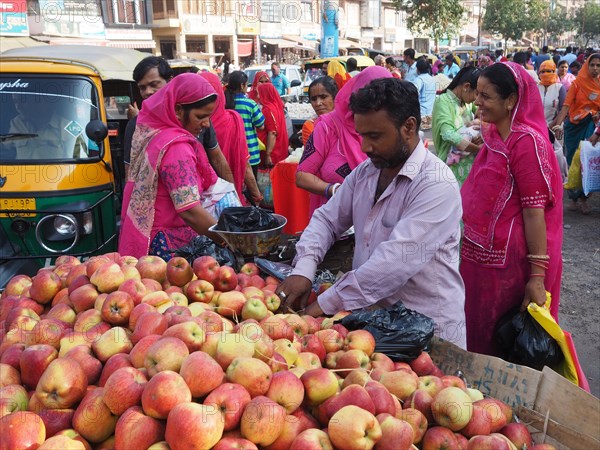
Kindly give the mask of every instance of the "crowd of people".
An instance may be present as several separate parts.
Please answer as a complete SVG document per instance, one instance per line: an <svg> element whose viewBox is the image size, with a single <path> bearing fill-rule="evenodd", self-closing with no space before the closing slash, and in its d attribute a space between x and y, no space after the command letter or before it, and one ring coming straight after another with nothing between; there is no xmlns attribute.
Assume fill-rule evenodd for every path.
<svg viewBox="0 0 600 450"><path fill-rule="evenodd" d="M590 53L576 74L569 59L543 58L530 68L530 60L503 61L487 56L460 68L451 54L438 69L452 79L449 85L438 93L429 62L408 49L404 54L407 70L398 72L393 61L377 58L375 66L359 71L348 61L348 69L335 60L323 68L327 74L312 82L307 93L317 118L306 121L302 131L303 151L296 174L296 185L310 194L310 221L297 244L293 273L276 289L284 308L292 307L314 316L374 306L387 306L401 300L406 306L431 317L436 322L436 334L474 352L498 355L492 332L499 319L513 308L525 308L528 303L545 304L547 291L552 295L551 312L556 319L560 301L563 177L565 173L556 149L564 131L566 161L571 164L580 140L598 141L600 110L600 54ZM225 86L215 74L183 74L174 78L158 57L150 57L140 63L134 74L145 103L129 127L130 152L119 252L132 255L155 254L168 260L171 250L185 245L194 236L201 233L222 244L222 239L209 231L224 207L245 203L244 195L257 202L263 197L256 184L257 167L272 167L289 156L289 144L281 96L287 92L286 81L273 64L272 75L258 71L248 92L248 76L242 71L231 71ZM348 243L352 228L353 264L314 304L306 305L317 266L342 242ZM426 149L419 131L429 119L437 155ZM572 207L589 214L584 193L568 192Z"/></svg>

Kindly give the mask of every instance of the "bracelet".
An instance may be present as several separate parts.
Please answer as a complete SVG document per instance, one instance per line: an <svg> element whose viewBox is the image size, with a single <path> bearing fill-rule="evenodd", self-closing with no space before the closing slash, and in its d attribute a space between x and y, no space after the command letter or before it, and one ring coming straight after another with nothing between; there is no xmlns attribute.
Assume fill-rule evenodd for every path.
<svg viewBox="0 0 600 450"><path fill-rule="evenodd" d="M528 260L541 260L546 261L550 260L550 256L548 255L540 255L528 254L527 257Z"/></svg>
<svg viewBox="0 0 600 450"><path fill-rule="evenodd" d="M334 183L329 183L331 184L328 184L325 190L324 195L328 199L332 197L332 194L330 194L330 190Z"/></svg>
<svg viewBox="0 0 600 450"><path fill-rule="evenodd" d="M544 270L548 270L548 264L543 263L539 262L535 262L531 261L529 263L534 266L541 268Z"/></svg>
<svg viewBox="0 0 600 450"><path fill-rule="evenodd" d="M545 274L541 274L533 273L531 275L530 273L530 278L535 277L545 277Z"/></svg>
<svg viewBox="0 0 600 450"><path fill-rule="evenodd" d="M564 122L563 124L557 125L556 124L553 128L552 126L552 131L554 131L558 129L563 130L564 128Z"/></svg>
<svg viewBox="0 0 600 450"><path fill-rule="evenodd" d="M335 183L331 189L331 197L333 197L341 185L340 183Z"/></svg>

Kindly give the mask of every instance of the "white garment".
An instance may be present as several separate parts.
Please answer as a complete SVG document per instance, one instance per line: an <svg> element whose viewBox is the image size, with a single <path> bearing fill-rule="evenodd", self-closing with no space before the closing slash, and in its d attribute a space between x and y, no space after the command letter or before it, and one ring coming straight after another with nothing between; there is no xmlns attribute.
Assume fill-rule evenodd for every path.
<svg viewBox="0 0 600 450"><path fill-rule="evenodd" d="M562 83L554 83L546 88L544 85L538 84L539 91L541 96L544 109L545 120L547 124L551 123L558 113L559 97L562 86Z"/></svg>

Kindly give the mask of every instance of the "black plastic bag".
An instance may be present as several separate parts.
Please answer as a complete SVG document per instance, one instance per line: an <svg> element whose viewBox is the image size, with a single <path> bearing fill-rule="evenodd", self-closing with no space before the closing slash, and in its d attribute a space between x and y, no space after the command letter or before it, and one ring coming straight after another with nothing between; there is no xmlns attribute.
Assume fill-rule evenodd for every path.
<svg viewBox="0 0 600 450"><path fill-rule="evenodd" d="M292 274L293 268L291 265L280 262L274 262L263 258L255 257L254 260L260 270L272 276L278 280L282 281ZM336 279L332 272L328 270L322 270L318 269L315 274L315 277L313 281L312 289L316 292L318 292L319 288L322 283L335 283Z"/></svg>
<svg viewBox="0 0 600 450"><path fill-rule="evenodd" d="M503 359L507 361L541 370L545 366L554 367L563 360L564 356L558 344L527 311L521 312L516 308L505 315L498 323L495 333L496 340Z"/></svg>
<svg viewBox="0 0 600 450"><path fill-rule="evenodd" d="M232 250L227 247L222 247L218 245L208 237L201 235L193 238L188 245L172 251L175 256L184 257L191 265L195 259L201 256L211 256L215 258L220 265L226 265L234 267L237 271L239 265Z"/></svg>
<svg viewBox="0 0 600 450"><path fill-rule="evenodd" d="M383 353L395 361L410 361L419 356L422 351L426 350L434 333L434 320L420 313L406 308L400 301L386 309L366 309L355 312L341 319L341 324L350 330L363 329L368 331L374 336L376 344L375 351Z"/></svg>
<svg viewBox="0 0 600 450"><path fill-rule="evenodd" d="M237 232L245 232L264 231L276 228L280 225L277 219L269 211L256 207L228 207L223 210L218 220L217 229L222 231Z"/></svg>

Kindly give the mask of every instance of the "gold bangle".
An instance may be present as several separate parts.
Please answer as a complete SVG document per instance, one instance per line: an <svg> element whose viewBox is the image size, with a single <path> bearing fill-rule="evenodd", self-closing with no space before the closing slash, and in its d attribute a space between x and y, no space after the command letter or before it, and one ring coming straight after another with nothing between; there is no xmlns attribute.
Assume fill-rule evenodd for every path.
<svg viewBox="0 0 600 450"><path fill-rule="evenodd" d="M548 255L539 255L529 254L526 256L528 260L539 260L546 261L550 260L550 256Z"/></svg>

